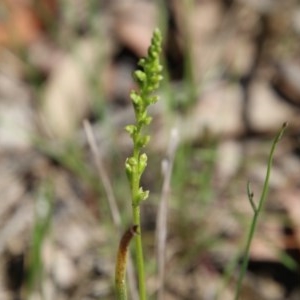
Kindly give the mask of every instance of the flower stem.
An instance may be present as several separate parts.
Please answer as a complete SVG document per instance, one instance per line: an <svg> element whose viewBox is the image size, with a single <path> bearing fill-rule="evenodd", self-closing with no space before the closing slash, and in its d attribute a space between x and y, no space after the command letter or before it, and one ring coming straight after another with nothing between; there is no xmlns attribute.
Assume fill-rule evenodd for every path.
<svg viewBox="0 0 300 300"><path fill-rule="evenodd" d="M140 300L145 300L147 299L146 294L145 280L144 263L143 253L142 240L142 235L140 223L140 208L140 206L133 207L133 218L134 224L138 226L139 230L139 234L135 236L136 257L136 262L138 271L138 275L139 291Z"/></svg>
<svg viewBox="0 0 300 300"><path fill-rule="evenodd" d="M143 255L142 238L141 225L140 206L135 199L139 192L140 182L140 175L138 169L139 164L140 160L140 152L135 149L133 155L134 159L138 162L133 168L132 179L132 206L133 224L139 228L139 234L135 238L136 263L138 273L138 277L139 293L140 300L146 300L145 274L144 269L144 260Z"/></svg>

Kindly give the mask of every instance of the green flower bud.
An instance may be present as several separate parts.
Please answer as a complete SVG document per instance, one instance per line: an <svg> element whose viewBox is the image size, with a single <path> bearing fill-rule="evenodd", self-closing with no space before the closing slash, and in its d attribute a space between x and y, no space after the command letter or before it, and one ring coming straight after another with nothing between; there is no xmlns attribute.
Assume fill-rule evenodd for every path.
<svg viewBox="0 0 300 300"><path fill-rule="evenodd" d="M131 158L127 158L126 162L127 160L127 162L132 168L138 164L138 162L136 158L134 157L129 157Z"/></svg>
<svg viewBox="0 0 300 300"><path fill-rule="evenodd" d="M134 125L127 125L125 128L125 129L129 134L132 138L133 138L137 130L136 126Z"/></svg>
<svg viewBox="0 0 300 300"><path fill-rule="evenodd" d="M143 154L141 154L139 162L139 172L141 175L144 171L147 165L147 156L144 152Z"/></svg>
<svg viewBox="0 0 300 300"><path fill-rule="evenodd" d="M131 91L130 96L131 100L132 98L133 103L138 105L139 104L143 102L141 101L143 101L141 96L135 91Z"/></svg>
<svg viewBox="0 0 300 300"><path fill-rule="evenodd" d="M138 70L134 72L134 77L136 81L140 84L143 84L147 79L146 74L142 71L140 70Z"/></svg>
<svg viewBox="0 0 300 300"><path fill-rule="evenodd" d="M140 187L138 193L138 195L136 199L136 203L138 203L138 204L142 201L143 201L147 199L149 195L149 191L148 190L144 191L143 190L143 189L144 188Z"/></svg>
<svg viewBox="0 0 300 300"><path fill-rule="evenodd" d="M140 136L137 141L137 145L140 149L141 148L145 147L148 143L150 139L150 136L148 135L144 135L146 136Z"/></svg>
<svg viewBox="0 0 300 300"><path fill-rule="evenodd" d="M132 166L129 162L128 159L129 161L128 157L125 162L125 169L127 177L130 183L132 179L132 175L133 171Z"/></svg>

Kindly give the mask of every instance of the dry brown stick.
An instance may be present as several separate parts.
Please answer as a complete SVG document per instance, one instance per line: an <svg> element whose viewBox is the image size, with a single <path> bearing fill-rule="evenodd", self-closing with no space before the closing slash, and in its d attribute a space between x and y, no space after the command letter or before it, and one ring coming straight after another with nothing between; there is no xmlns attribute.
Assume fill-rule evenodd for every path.
<svg viewBox="0 0 300 300"><path fill-rule="evenodd" d="M156 235L157 254L158 274L158 295L157 299L162 300L164 297L165 266L166 241L167 235L167 221L168 205L168 201L170 190L170 184L173 167L175 156L179 141L179 136L177 128L173 128L171 132L171 137L168 148L167 156L162 163L164 180L162 189L161 200L159 206L157 218Z"/></svg>
<svg viewBox="0 0 300 300"><path fill-rule="evenodd" d="M95 135L90 124L88 120L84 120L83 124L88 143L92 153L96 166L99 178L100 178L103 184L104 188L108 201L110 209L112 215L113 223L120 233L121 231L121 219L120 214L114 194L113 189L106 171L102 162L99 148L96 142ZM132 259L129 253L128 258L127 271L128 281L131 297L134 300L138 300L138 294L136 280L134 275L134 271Z"/></svg>
<svg viewBox="0 0 300 300"><path fill-rule="evenodd" d="M126 282L125 273L127 266L127 261L129 244L132 239L134 235L138 234L138 227L137 225L133 225L124 233L121 239L119 246L116 265L115 272L115 285L118 298L119 299L127 299Z"/></svg>
<svg viewBox="0 0 300 300"><path fill-rule="evenodd" d="M102 162L100 153L99 148L96 143L95 137L91 126L89 122L85 119L83 123L88 143L91 149L94 161L95 161L97 170L98 171L98 175L102 182L108 201L108 202L112 216L113 222L116 226L119 230L120 229L121 223L121 219L114 194L112 186L109 179L106 171Z"/></svg>

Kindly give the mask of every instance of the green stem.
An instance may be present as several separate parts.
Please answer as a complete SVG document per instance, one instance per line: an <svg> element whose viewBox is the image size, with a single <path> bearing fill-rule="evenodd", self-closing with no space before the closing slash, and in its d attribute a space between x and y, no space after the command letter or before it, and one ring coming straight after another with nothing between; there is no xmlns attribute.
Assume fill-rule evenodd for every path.
<svg viewBox="0 0 300 300"><path fill-rule="evenodd" d="M250 189L249 183L247 187L247 192L250 203L253 209L254 213L246 243L244 254L244 258L242 264L241 269L238 280L235 296L235 300L239 300L239 297L243 279L247 270L249 259L250 248L251 244L255 231L258 222L258 218L263 208L267 195L269 187L269 181L273 160L275 149L277 144L281 138L287 126L287 123L284 123L281 129L276 136L274 140L270 151L265 179L261 196L259 202L257 209L253 201L253 194Z"/></svg>
<svg viewBox="0 0 300 300"><path fill-rule="evenodd" d="M138 226L139 230L139 234L135 238L136 263L137 265L138 276L139 292L140 300L147 300L146 293L145 281L144 262L143 254L142 239L141 223L140 210L140 204L136 200L139 193L140 182L140 178L138 170L139 163L135 167L133 174L132 181L132 205L133 221L134 225ZM138 163L139 161L140 151L135 148L133 156Z"/></svg>
<svg viewBox="0 0 300 300"><path fill-rule="evenodd" d="M146 294L145 280L144 263L143 254L142 239L142 235L140 223L140 208L139 206L135 206L134 208L133 206L133 218L134 224L138 226L139 230L139 233L135 238L136 256L138 272L138 276L139 290L140 300L145 300L147 299Z"/></svg>

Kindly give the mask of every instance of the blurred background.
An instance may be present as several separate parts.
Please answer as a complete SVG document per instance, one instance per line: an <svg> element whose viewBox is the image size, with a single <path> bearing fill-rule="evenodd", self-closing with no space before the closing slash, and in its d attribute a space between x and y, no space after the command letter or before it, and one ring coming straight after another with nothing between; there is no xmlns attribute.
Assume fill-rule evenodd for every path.
<svg viewBox="0 0 300 300"><path fill-rule="evenodd" d="M285 121L289 126L275 153L268 198L251 246L249 266L241 291L241 300L300 300L300 73L300 2L295 0L171 0L167 1L141 0L2 0L0 6L0 300L77 300L114 299L114 265L120 235L131 223L130 192L124 170L124 160L131 153L132 143L123 127L135 120L128 92L137 87L132 78L138 59L146 54L154 27L159 27L163 33L164 48L162 58L164 66L164 80L159 91L160 101L150 109L153 120L149 129L151 140L147 147L148 167L142 179L143 186L151 191L149 199L142 204L142 210L147 286L150 299L157 299L158 283L155 234L159 204L162 198L168 201L168 230L166 250L166 274L163 299L211 300L233 299L246 239L253 214L246 188L248 180L254 193L254 202L258 203L264 180L272 140ZM168 194L161 193L166 177L162 171L162 162L171 158L174 164ZM117 210L111 210L107 199L117 202ZM91 149L92 142L96 143L97 160ZM174 146L174 136L170 132L177 132L178 143ZM174 157L167 151L171 144ZM121 211L121 228L117 223ZM136 299L133 292L129 299Z"/></svg>

